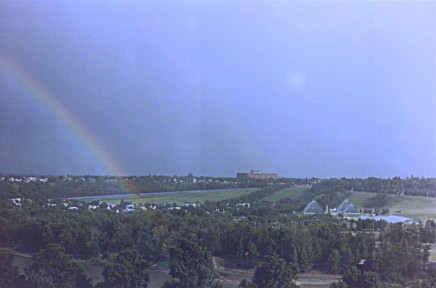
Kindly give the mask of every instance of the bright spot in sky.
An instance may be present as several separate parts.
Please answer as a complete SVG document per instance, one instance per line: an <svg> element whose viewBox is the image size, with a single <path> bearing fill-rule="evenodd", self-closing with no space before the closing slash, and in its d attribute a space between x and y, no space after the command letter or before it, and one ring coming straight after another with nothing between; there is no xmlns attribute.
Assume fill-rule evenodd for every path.
<svg viewBox="0 0 436 288"><path fill-rule="evenodd" d="M289 73L287 76L287 84L296 89L302 89L305 87L306 83L306 77L304 74L300 73Z"/></svg>

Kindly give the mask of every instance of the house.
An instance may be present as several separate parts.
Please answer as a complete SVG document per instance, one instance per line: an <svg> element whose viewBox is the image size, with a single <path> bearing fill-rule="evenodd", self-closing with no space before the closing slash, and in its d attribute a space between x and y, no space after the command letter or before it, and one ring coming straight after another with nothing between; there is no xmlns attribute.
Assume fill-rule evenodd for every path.
<svg viewBox="0 0 436 288"><path fill-rule="evenodd" d="M250 208L250 203L243 202L245 203L237 203L236 206L240 206Z"/></svg>
<svg viewBox="0 0 436 288"><path fill-rule="evenodd" d="M312 200L305 208L304 207L303 214L323 214L324 212L323 210L318 203L314 200Z"/></svg>
<svg viewBox="0 0 436 288"><path fill-rule="evenodd" d="M22 203L22 199L20 198L12 198L14 199L10 199L12 203L16 206L17 206L21 207L22 206L21 201Z"/></svg>
<svg viewBox="0 0 436 288"><path fill-rule="evenodd" d="M131 212L135 211L135 207L133 203L132 203L125 205L123 211L124 212Z"/></svg>
<svg viewBox="0 0 436 288"><path fill-rule="evenodd" d="M111 209L116 207L116 204L114 204L110 202L106 202L106 207L107 205L106 209L111 210Z"/></svg>
<svg viewBox="0 0 436 288"><path fill-rule="evenodd" d="M184 206L186 207L190 207L191 206L195 208L199 207L200 205L200 203L198 202L189 203L191 202L185 202Z"/></svg>
<svg viewBox="0 0 436 288"><path fill-rule="evenodd" d="M169 212L170 211L175 210L181 210L182 207L178 206L173 206L175 207L168 207Z"/></svg>

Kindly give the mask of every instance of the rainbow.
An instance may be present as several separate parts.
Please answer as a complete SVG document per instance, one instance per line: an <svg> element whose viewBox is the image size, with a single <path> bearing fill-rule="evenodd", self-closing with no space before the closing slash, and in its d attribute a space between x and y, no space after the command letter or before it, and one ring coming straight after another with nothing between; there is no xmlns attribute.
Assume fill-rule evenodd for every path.
<svg viewBox="0 0 436 288"><path fill-rule="evenodd" d="M20 67L9 57L0 51L0 68L15 79L26 89L30 92L30 95L41 102L57 115L76 136L80 139L103 166L109 175L121 176L126 175L123 170L113 159L108 151L88 129L56 98L54 94L49 91L46 87L26 71Z"/></svg>

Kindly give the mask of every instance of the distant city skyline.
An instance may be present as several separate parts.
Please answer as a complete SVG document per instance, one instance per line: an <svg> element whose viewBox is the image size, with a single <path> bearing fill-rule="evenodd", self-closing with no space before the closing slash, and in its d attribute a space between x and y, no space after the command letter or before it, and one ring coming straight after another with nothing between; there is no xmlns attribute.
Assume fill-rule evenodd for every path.
<svg viewBox="0 0 436 288"><path fill-rule="evenodd" d="M122 1L7 1L0 2L0 172L35 175L187 175L235 177L236 173L255 169L285 177L384 177L436 177L436 2L348 1L193 1L171 2L147 1L126 3Z"/></svg>

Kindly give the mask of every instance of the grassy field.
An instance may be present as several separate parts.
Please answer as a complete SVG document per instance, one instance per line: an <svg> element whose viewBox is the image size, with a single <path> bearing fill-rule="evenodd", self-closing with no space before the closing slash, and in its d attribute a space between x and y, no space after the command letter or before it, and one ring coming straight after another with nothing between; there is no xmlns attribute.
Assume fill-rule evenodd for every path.
<svg viewBox="0 0 436 288"><path fill-rule="evenodd" d="M393 214L395 211L400 210L403 212L400 215L418 220L426 221L428 219L436 220L436 198L432 198L412 196L403 196L389 195L390 200L391 203L386 206L390 210L390 214ZM367 208L363 205L364 201L376 195L375 193L357 192L353 192L349 199L355 205L360 208Z"/></svg>
<svg viewBox="0 0 436 288"><path fill-rule="evenodd" d="M282 199L287 198L294 199L298 197L302 194L310 189L310 186L304 185L295 185L291 187L286 189L280 190L268 196L261 200L269 201L273 201L272 202L281 200Z"/></svg>
<svg viewBox="0 0 436 288"><path fill-rule="evenodd" d="M176 203L179 205L183 204L186 202L198 202L203 203L207 200L212 201L219 201L227 199L233 198L252 193L257 189L228 189L224 190L218 190L208 191L194 192L190 191L188 192L168 193L156 194L133 196L120 196L107 198L103 198L81 199L87 201L102 201L107 202L118 203L122 197L124 201L132 202L137 203L153 203L157 204L164 203Z"/></svg>

